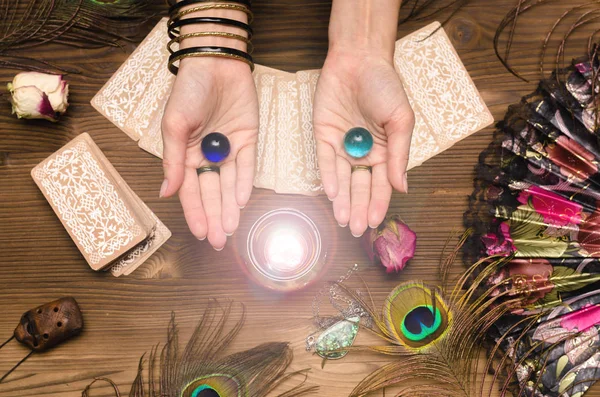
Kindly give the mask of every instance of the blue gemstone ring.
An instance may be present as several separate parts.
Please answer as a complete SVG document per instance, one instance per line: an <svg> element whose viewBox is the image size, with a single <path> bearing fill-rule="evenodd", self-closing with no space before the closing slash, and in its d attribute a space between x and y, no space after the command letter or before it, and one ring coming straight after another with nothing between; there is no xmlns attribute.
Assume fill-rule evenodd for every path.
<svg viewBox="0 0 600 397"><path fill-rule="evenodd" d="M345 134L344 139L344 148L347 154L352 157L357 159L362 158L368 155L372 149L374 142L373 137L370 132L366 129L361 127L356 127L351 129Z"/></svg>
<svg viewBox="0 0 600 397"><path fill-rule="evenodd" d="M218 163L226 159L229 154L230 154L231 148L229 140L224 134L217 132L212 132L207 135L202 139L201 146L201 150L205 158L209 161L213 163Z"/></svg>

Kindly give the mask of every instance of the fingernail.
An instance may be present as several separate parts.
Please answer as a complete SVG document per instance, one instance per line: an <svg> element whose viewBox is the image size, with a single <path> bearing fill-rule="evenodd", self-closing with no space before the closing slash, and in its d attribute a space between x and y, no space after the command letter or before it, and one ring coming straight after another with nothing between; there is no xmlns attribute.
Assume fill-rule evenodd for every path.
<svg viewBox="0 0 600 397"><path fill-rule="evenodd" d="M375 226L369 224L369 228L374 229L376 229L378 226L379 225Z"/></svg>
<svg viewBox="0 0 600 397"><path fill-rule="evenodd" d="M407 175L405 172L404 176L403 183L404 192L407 193L408 193L408 182Z"/></svg>
<svg viewBox="0 0 600 397"><path fill-rule="evenodd" d="M225 248L223 247L220 248L212 247L216 250L215 251L219 252L223 250Z"/></svg>
<svg viewBox="0 0 600 397"><path fill-rule="evenodd" d="M335 199L328 196L327 197L330 202L333 202L334 200Z"/></svg>
<svg viewBox="0 0 600 397"><path fill-rule="evenodd" d="M161 186L159 194L159 198L162 198L165 194L168 187L168 180L166 179L164 179Z"/></svg>
<svg viewBox="0 0 600 397"><path fill-rule="evenodd" d="M205 236L201 238L196 238L200 241L204 241L206 238L206 236Z"/></svg>
<svg viewBox="0 0 600 397"><path fill-rule="evenodd" d="M224 234L228 237L230 237L234 234L232 233L226 233Z"/></svg>
<svg viewBox="0 0 600 397"><path fill-rule="evenodd" d="M239 208L240 210L245 208L247 206L243 205L245 206L239 206Z"/></svg>
<svg viewBox="0 0 600 397"><path fill-rule="evenodd" d="M352 232L351 233L355 238L359 238L363 236L362 235L364 234L364 232L359 235L357 235Z"/></svg>
<svg viewBox="0 0 600 397"><path fill-rule="evenodd" d="M339 226L343 228L347 227L348 224L347 223L345 224L338 223Z"/></svg>

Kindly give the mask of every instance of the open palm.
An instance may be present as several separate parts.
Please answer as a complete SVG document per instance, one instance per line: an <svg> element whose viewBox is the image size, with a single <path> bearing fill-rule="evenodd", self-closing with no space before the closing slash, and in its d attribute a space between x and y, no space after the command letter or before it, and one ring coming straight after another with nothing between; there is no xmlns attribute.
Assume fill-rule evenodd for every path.
<svg viewBox="0 0 600 397"><path fill-rule="evenodd" d="M317 87L314 104L314 127L319 165L325 192L333 204L335 218L342 227L349 223L353 235L361 236L368 226L375 227L381 223L387 211L393 188L403 192L407 191L406 173L411 137L414 124L414 116L400 80L392 64L381 57L330 52L325 63ZM352 127L364 127L372 133L374 140L374 148L365 158L354 159L347 155L343 146L343 135ZM372 175L362 169L351 173L351 165L367 165L372 167Z"/></svg>
<svg viewBox="0 0 600 397"><path fill-rule="evenodd" d="M200 239L207 238L217 251L223 248L227 239L238 227L241 208L248 202L252 189L258 128L258 100L251 72L247 65L240 62L221 59L191 59L183 62L167 104L162 124L163 132L165 181L161 190L161 196L170 196L178 192L188 225L195 236ZM196 169L209 163L202 154L200 146L203 137L212 132L220 132L227 136L231 145L231 153L220 165L220 173L207 172L197 176Z"/></svg>

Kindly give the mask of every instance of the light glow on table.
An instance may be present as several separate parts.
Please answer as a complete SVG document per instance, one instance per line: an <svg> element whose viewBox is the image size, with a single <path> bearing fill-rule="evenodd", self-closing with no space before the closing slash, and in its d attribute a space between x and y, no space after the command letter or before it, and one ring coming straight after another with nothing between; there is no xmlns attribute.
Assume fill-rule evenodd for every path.
<svg viewBox="0 0 600 397"><path fill-rule="evenodd" d="M249 231L245 240L245 252L241 257L244 268L252 279L268 289L285 292L298 290L305 287L320 276L325 268L325 253L322 249L322 239L316 224L305 214L293 208L282 208L267 212L255 221Z"/></svg>
<svg viewBox="0 0 600 397"><path fill-rule="evenodd" d="M268 262L269 266L278 271L289 272L301 266L305 260L306 256L306 248L299 233L291 229L280 229L274 232L269 237L265 247L265 255Z"/></svg>

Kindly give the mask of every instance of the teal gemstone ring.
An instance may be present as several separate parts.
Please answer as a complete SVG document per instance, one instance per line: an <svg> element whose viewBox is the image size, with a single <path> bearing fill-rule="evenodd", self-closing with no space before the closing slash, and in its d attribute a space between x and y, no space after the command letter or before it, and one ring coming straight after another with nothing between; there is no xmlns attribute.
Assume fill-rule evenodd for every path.
<svg viewBox="0 0 600 397"><path fill-rule="evenodd" d="M367 129L360 127L356 127L349 130L344 137L344 148L347 154L352 157L357 159L362 158L368 155L372 149L374 142L372 134Z"/></svg>

